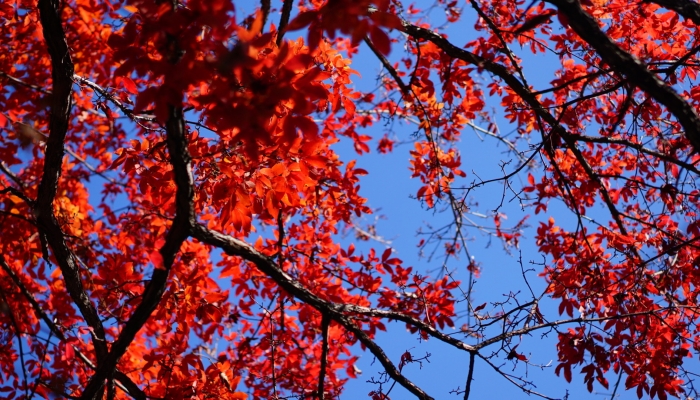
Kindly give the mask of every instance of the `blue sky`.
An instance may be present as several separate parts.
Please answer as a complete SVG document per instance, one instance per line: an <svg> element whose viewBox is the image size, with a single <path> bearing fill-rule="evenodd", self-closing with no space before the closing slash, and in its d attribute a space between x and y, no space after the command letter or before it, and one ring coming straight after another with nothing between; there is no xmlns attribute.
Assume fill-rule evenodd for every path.
<svg viewBox="0 0 700 400"><path fill-rule="evenodd" d="M421 273L438 270L442 261L418 257L418 232L428 224L435 227L449 222L450 214L428 209L413 198L419 186L419 181L410 179L408 151L412 149L411 143L400 146L391 154L382 155L375 152L358 157L349 144L341 142L336 149L345 160L358 158L358 166L370 172L361 181L362 192L369 200L369 205L381 216L377 225L378 234L389 240L398 257ZM529 271L526 275L535 294L539 295L545 288L544 280L538 277L544 258L537 252L534 237L536 225L552 216L559 225L574 228L576 218L560 204L552 202L547 213L534 216L534 209L522 210L517 200L510 201L513 195L507 192L504 205L499 211L509 215L508 223L513 224L527 214L531 214L519 251L511 249L511 254L507 253L499 241L475 229L468 231L471 237L470 252L481 265L481 276L476 281L473 293L473 305L489 302L485 310L497 311L491 303L504 301L509 294L518 293L521 301L529 301L528 290L518 258ZM404 373L436 399L461 399L462 395L449 392L464 388L468 369L468 355L434 340L422 342L414 335L407 334L403 324L393 323L377 339L395 363L399 362L402 353L408 350L417 358L430 353L429 362L405 366ZM518 351L526 355L534 366L506 360L502 355L492 360L506 372L533 382L531 389L555 398L584 399L610 399L617 375L609 374L610 390L597 385L590 394L583 383L583 376L574 372L571 385L553 373L557 364L556 333L542 331L513 341L520 344ZM507 154L505 144L467 128L458 144L466 177L456 183L464 185L502 176L500 162L510 162L505 171L510 172L519 164L514 154ZM477 359L470 399L497 398L532 398L496 373L483 361ZM513 47L513 51L523 58L523 68L529 83L540 89L547 87L559 62L556 57L533 57L529 51ZM381 367L369 352L364 352L357 365L364 373L349 384L343 398L350 399L361 398L377 387L366 381L380 378ZM497 183L475 190L471 195L480 205L473 210L488 216L489 220L472 216L476 222L492 226L492 212L502 195L502 185ZM358 88L371 88L382 65L364 45L353 59L352 68L361 72L363 78L355 82ZM466 5L463 17L455 26L447 29L451 42L460 46L475 38L478 33L472 29L476 13ZM515 128L502 118L504 112L497 99L490 98L486 106L493 114L501 132L510 132ZM398 140L412 140L416 127L406 123L396 123L392 132ZM460 260L450 262L449 266L459 280L468 281L465 256ZM545 299L541 304L542 310L548 320L558 319L557 303ZM434 27L444 23L443 11L436 7L428 18ZM382 123L358 133L380 138L385 131ZM408 392L396 384L391 394L392 399L413 398ZM624 381L616 394L615 399L637 399L636 393L624 391ZM601 205L593 208L591 215L609 219ZM402 56L402 43L394 45L390 60ZM526 178L527 170L512 181L517 188ZM489 82L489 74L481 74L484 85ZM499 346L495 345L484 352L498 351ZM349 234L345 240L351 240L353 235ZM521 142L521 150L528 147ZM555 24L555 29L563 29Z"/></svg>
<svg viewBox="0 0 700 400"><path fill-rule="evenodd" d="M420 257L417 244L421 237L416 232L429 226L437 227L450 222L450 214L428 209L414 198L420 182L410 178L408 152L413 148L411 143L398 145L392 154L379 154L374 151L359 157L346 139L337 144L336 150L345 162L357 158L359 167L368 170L370 174L361 178L361 192L368 200L375 213L357 221L358 226L376 222L377 233L386 241L356 242L354 230L347 228L338 240L345 244L355 242L360 250L366 250L371 246L382 251L389 243L397 256L420 273L436 276L442 264L442 258ZM538 296L546 285L538 276L544 259L536 250L533 234L538 223L552 217L561 225L572 226L576 220L559 204L551 203L548 213L535 216L532 209L522 210L517 200L511 201L512 194L506 193L505 202L500 211L509 217L507 224L513 224L527 214L533 214L528 223L530 227L521 241L520 248L506 252L498 240L476 229L470 230L469 252L481 266L481 275L476 281L473 293L473 305L488 303L483 312L499 311L492 304L504 301L513 293L523 302L530 299L528 286L524 280L520 260L531 288ZM403 372L436 399L461 399L462 395L451 394L450 391L464 389L468 366L468 354L432 340L419 341L417 336L407 333L403 324L393 323L387 325L388 331L378 334L377 341L397 365L404 351L410 351L414 357L430 356L421 366L415 363L405 366ZM554 371L557 361L555 331L543 337L544 330L522 338L515 338L513 344L520 343L517 351L527 356L533 365L507 360L502 355L492 360L506 372L533 382L532 389L551 397L575 399L610 399L612 392L597 385L591 394L585 388L582 375L574 373L572 385L567 384L563 377L556 377ZM505 171L511 171L518 163L516 156L507 153L505 144L467 128L458 144L466 177L457 182L466 186L473 182L502 176L501 162L510 162ZM477 360L471 399L494 398L516 399L530 397L496 373L483 360ZM343 399L366 398L368 392L377 388L366 380L380 379L381 366L369 352L361 352L358 346L357 352L361 357L357 366L363 373L347 386ZM529 50L512 49L523 58L524 70L529 82L538 88L545 88L552 77L559 60L529 56ZM501 200L502 186L497 183L474 190L470 196L479 204L472 210L488 218L471 215L475 222L492 226L492 211ZM358 89L371 89L382 66L364 44L351 65L363 76L355 82ZM457 25L447 30L453 43L459 46L474 38L474 11L465 5L464 16ZM396 140L410 142L417 127L409 123L397 121L391 128L391 134ZM502 118L503 110L496 98L487 101L487 109L491 109L501 132L509 132L515 129ZM470 277L466 269L469 260L463 257L449 262L448 267L460 281L466 282ZM380 123L366 129L358 128L359 133L368 134L378 140L390 128ZM544 301L541 305L544 314L550 320L558 318L557 303ZM436 7L428 17L435 27L444 23L444 14ZM397 384L391 392L391 399L413 398ZM96 188L93 199L99 201L102 179L95 177L91 184ZM621 387L616 399L637 399L635 392L624 392ZM401 43L395 45L390 59L394 60L402 54ZM526 172L512 180L516 186L526 178ZM603 207L595 207L592 216L597 212L607 220ZM461 302L457 311L466 312L466 304ZM277 14L272 14L269 20L277 25ZM490 76L482 74L483 83L488 83ZM498 351L498 344L484 351ZM617 377L608 375L612 385ZM467 321L456 320L457 327ZM418 5L430 2L418 1ZM520 147L526 149L524 141Z"/></svg>

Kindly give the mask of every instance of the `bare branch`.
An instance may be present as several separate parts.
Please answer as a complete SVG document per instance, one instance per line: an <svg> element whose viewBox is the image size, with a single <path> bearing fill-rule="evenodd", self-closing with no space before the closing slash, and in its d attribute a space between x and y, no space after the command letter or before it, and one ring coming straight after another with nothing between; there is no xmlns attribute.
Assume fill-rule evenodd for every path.
<svg viewBox="0 0 700 400"><path fill-rule="evenodd" d="M267 21L270 11L271 7L271 3L270 0L261 0L261 10L263 18L262 17L263 22L262 24L263 28L266 25Z"/></svg>
<svg viewBox="0 0 700 400"><path fill-rule="evenodd" d="M507 380L512 383L519 388L524 392L529 395L534 395L542 398L548 400L561 400L550 397L538 392L528 388L525 385L526 382L519 382L515 379L522 380L519 378L515 378L511 375L504 373L499 367L495 365L487 358L479 354L479 357L483 360L497 372Z"/></svg>
<svg viewBox="0 0 700 400"><path fill-rule="evenodd" d="M0 268L8 275L30 304L34 312L47 326L50 329L51 333L64 342L67 339L63 333L44 311L41 306L17 275L6 262L3 256L0 254ZM117 370L115 376L118 381L117 386L135 399L140 400L146 400L146 395L127 375ZM94 370L96 367L92 361L79 349L73 345L73 350L84 363Z"/></svg>
<svg viewBox="0 0 700 400"><path fill-rule="evenodd" d="M325 391L324 388L324 384L326 373L328 352L329 348L328 338L328 334L330 322L330 318L324 313L322 316L321 328L322 336L322 353L321 358L320 373L318 381L318 388L317 392L319 400L324 400Z"/></svg>
<svg viewBox="0 0 700 400"><path fill-rule="evenodd" d="M66 244L62 230L54 214L53 205L61 172L62 161L64 154L64 142L69 122L72 105L72 80L74 68L69 52L56 3L49 0L40 0L38 5L43 33L52 62L53 92L49 124L50 134L48 138L42 179L39 187L34 210L41 235L51 247L63 275L67 290L91 329L98 364L107 355L107 349L104 328L97 312L83 286L76 260Z"/></svg>
<svg viewBox="0 0 700 400"><path fill-rule="evenodd" d="M366 333L357 327L345 317L341 317L339 322L347 329L355 335L361 343L367 347L372 353L378 359L389 376L418 398L424 400L434 399L426 393L412 382L403 376L401 373L391 361L381 347L374 342Z"/></svg>
<svg viewBox="0 0 700 400"><path fill-rule="evenodd" d="M588 143L617 144L632 148L642 153L659 158L660 159L677 165L700 176L700 171L693 165L671 156L646 147L639 143L635 143L625 139L610 138L602 136L598 137L594 136L580 135L574 136L574 140Z"/></svg>
<svg viewBox="0 0 700 400"><path fill-rule="evenodd" d="M625 76L633 84L646 92L657 101L665 106L671 114L675 116L685 131L685 135L690 142L695 152L700 152L700 118L693 107L687 102L672 88L668 86L649 70L636 58L621 48L601 30L596 20L582 8L580 3L575 0L545 0L557 7L567 18L570 26L579 36L596 50L603 60ZM678 4L679 2L668 1L667 3Z"/></svg>
<svg viewBox="0 0 700 400"><path fill-rule="evenodd" d="M417 26L404 21L403 24L404 32L411 36L427 40L432 42L452 57L462 60L490 72L504 80L525 102L529 104L535 114L549 125L554 132L564 139L567 148L571 150L577 160L581 165L586 173L594 182L598 183L598 188L608 209L622 234L628 234L619 213L607 190L593 170L589 163L575 144L576 135L570 134L554 115L547 111L536 96L504 66L468 51L455 46L445 38L429 30ZM635 249L633 251L636 258L641 259ZM548 154L552 159L552 154Z"/></svg>
<svg viewBox="0 0 700 400"><path fill-rule="evenodd" d="M12 84L28 88L51 96L51 92L39 86L27 83L20 79L12 76L0 70L0 76L4 77L9 80Z"/></svg>
<svg viewBox="0 0 700 400"><path fill-rule="evenodd" d="M166 123L167 141L170 161L173 166L175 181L177 187L176 198L176 215L168 232L165 243L160 250L164 265L155 267L151 280L142 295L143 299L128 321L115 342L104 362L91 378L80 399L92 399L104 383L105 378L113 371L119 359L126 351L138 332L151 315L159 303L165 290L170 269L182 244L188 237L195 222L193 202L194 194L194 184L191 165L191 157L187 148L184 118L181 107L171 106L169 119Z"/></svg>
<svg viewBox="0 0 700 400"><path fill-rule="evenodd" d="M679 308L684 308L697 311L699 307L694 307L679 305L673 305L673 306L651 310L624 314L620 314L594 318L586 318L582 317L548 322L519 329L497 335L481 342L473 347L478 350L511 337L527 334L533 331L564 325L578 323L590 323L603 322L627 318L644 315L653 315L659 312L673 310Z"/></svg>
<svg viewBox="0 0 700 400"><path fill-rule="evenodd" d="M4 173L11 179L21 188L25 186L24 182L15 174L11 171L5 162L1 161L0 162L0 170Z"/></svg>
<svg viewBox="0 0 700 400"><path fill-rule="evenodd" d="M78 84L87 86L107 99L121 110L126 116L135 121L139 120L150 121L155 121L155 117L151 115L147 115L135 114L133 110L128 107L115 96L94 82L75 74L72 79Z"/></svg>
<svg viewBox="0 0 700 400"><path fill-rule="evenodd" d="M285 30L289 22L290 17L294 0L284 0L284 2L278 28L278 35L276 41L277 46L280 47L285 33Z"/></svg>
<svg viewBox="0 0 700 400"><path fill-rule="evenodd" d="M674 11L685 18L693 21L696 25L700 26L700 4L693 1L687 0L645 0L645 1L657 4L663 7Z"/></svg>
<svg viewBox="0 0 700 400"><path fill-rule="evenodd" d="M226 254L240 257L255 264L259 270L275 281L278 285L288 293L315 308L320 312L328 314L332 320L342 324L346 313L401 321L413 326L433 337L463 351L473 351L474 347L441 332L420 320L401 313L348 304L331 303L317 296L292 277L282 270L272 259L256 250L253 246L240 240L206 228L199 224L194 227L192 236L205 243L222 249Z"/></svg>
<svg viewBox="0 0 700 400"><path fill-rule="evenodd" d="M475 359L476 352L471 352L473 353L470 353L469 365L468 374L467 378L465 391L463 399L468 400L469 398L471 388L471 384L473 379L473 373L474 369Z"/></svg>

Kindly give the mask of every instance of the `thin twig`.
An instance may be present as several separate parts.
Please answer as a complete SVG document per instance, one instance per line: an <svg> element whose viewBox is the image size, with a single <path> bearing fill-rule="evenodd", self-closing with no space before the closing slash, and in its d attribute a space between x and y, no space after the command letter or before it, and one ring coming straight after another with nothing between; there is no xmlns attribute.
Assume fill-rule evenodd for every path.
<svg viewBox="0 0 700 400"><path fill-rule="evenodd" d="M8 80L14 84L29 88L40 92L49 95L51 95L51 91L45 89L39 86L27 83L23 81L4 72L0 71L0 76L7 78Z"/></svg>
<svg viewBox="0 0 700 400"><path fill-rule="evenodd" d="M487 358L480 354L478 354L480 358L486 362L490 366L499 374L519 388L524 392L529 395L534 395L542 398L548 400L560 400L548 396L533 390L529 389L525 387L526 381L523 381L523 383L520 383L514 380L510 375L503 372L498 366L494 364Z"/></svg>
<svg viewBox="0 0 700 400"><path fill-rule="evenodd" d="M24 356L24 346L22 340L22 333L15 317L15 310L10 304L3 290L0 287L0 299L8 308L8 312L6 313L9 317L16 336L18 341L18 345L21 368L23 379L23 384L25 392L25 396L29 399L29 385L27 379L27 374L25 361Z"/></svg>
<svg viewBox="0 0 700 400"><path fill-rule="evenodd" d="M24 188L25 186L24 182L15 174L11 171L4 161L0 161L0 170L4 173L17 184L20 188Z"/></svg>
<svg viewBox="0 0 700 400"><path fill-rule="evenodd" d="M267 312L269 313L270 327L270 335L269 342L270 340L271 374L271 381L273 392L273 399L278 399L277 390L277 382L275 360L276 353L275 355L276 346L274 334L274 322L272 312Z"/></svg>
<svg viewBox="0 0 700 400"><path fill-rule="evenodd" d="M85 166L89 170L99 176L103 178L113 184L123 186L125 187L126 185L120 182L118 182L104 173L99 171L83 158L76 153L70 148L66 147L65 150L69 154Z"/></svg>
<svg viewBox="0 0 700 400"><path fill-rule="evenodd" d="M149 129L140 123L140 121L147 121L152 122L156 121L155 116L148 114L137 114L117 98L99 85L85 78L75 74L72 79L78 84L87 86L101 95L119 108L125 115L145 129Z"/></svg>
<svg viewBox="0 0 700 400"><path fill-rule="evenodd" d="M324 400L324 396L325 392L324 388L324 384L326 373L328 353L329 349L328 336L329 332L330 318L325 314L323 314L321 323L322 341L322 349L320 371L319 379L318 384L318 388L317 392L319 400Z"/></svg>
<svg viewBox="0 0 700 400"><path fill-rule="evenodd" d="M0 268L8 275L30 304L35 314L46 324L49 329L51 334L56 336L60 341L65 341L66 337L58 327L56 323L50 319L41 306L17 275L6 262L3 256L0 254ZM146 395L127 375L117 370L116 375L117 381L117 386L126 393L138 400L146 400ZM90 368L95 370L97 366L79 349L76 346L72 345L74 351L79 358Z"/></svg>
<svg viewBox="0 0 700 400"><path fill-rule="evenodd" d="M283 248L284 244L285 233L284 226L283 214L281 210L279 210L277 218L278 230L278 264L280 267L284 267L284 263L285 261ZM285 329L285 300L280 292L280 295L278 296L278 300L280 311L280 328L283 332Z"/></svg>
<svg viewBox="0 0 700 400"><path fill-rule="evenodd" d="M469 365L468 374L467 378L465 391L463 399L468 400L470 394L472 379L473 381L473 375L475 360L476 352L471 352L470 354L469 361Z"/></svg>

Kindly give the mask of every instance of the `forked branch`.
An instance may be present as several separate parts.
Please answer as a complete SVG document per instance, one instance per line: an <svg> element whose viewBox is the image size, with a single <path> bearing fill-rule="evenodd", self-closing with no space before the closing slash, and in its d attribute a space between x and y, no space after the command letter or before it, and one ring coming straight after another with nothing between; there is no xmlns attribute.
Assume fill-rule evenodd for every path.
<svg viewBox="0 0 700 400"><path fill-rule="evenodd" d="M72 103L72 89L74 68L62 26L57 3L49 0L40 0L38 5L43 33L51 59L53 85L49 127L50 133L47 143L43 173L34 208L34 212L41 235L50 246L56 261L62 273L65 284L71 298L76 304L93 334L93 340L97 361L102 361L108 352L104 328L97 312L83 286L77 261L66 243L62 229L54 213L54 203L64 155L64 142L68 128Z"/></svg>
<svg viewBox="0 0 700 400"><path fill-rule="evenodd" d="M677 93L674 89L667 85L648 69L635 57L621 48L604 32L600 28L597 21L587 12L583 9L578 0L545 0L557 7L568 19L570 27L586 42L594 48L604 61L626 77L631 83L644 91L657 101L665 106L671 114L675 116L685 131L685 135L690 142L695 152L700 152L700 118L694 108ZM659 1L671 6L676 5L678 10L683 10L687 15L691 15L690 10L695 9L697 13L697 7L680 7L680 2L666 1ZM693 3L689 1L684 3Z"/></svg>

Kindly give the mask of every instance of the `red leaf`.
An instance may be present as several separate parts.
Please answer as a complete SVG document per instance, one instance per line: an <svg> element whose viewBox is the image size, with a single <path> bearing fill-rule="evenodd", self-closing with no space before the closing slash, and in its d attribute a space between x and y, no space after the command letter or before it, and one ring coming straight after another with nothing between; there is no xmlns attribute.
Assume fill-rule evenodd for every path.
<svg viewBox="0 0 700 400"><path fill-rule="evenodd" d="M73 360L75 357L73 346L70 342L66 342L68 343L65 343L65 358L63 358L67 361Z"/></svg>
<svg viewBox="0 0 700 400"><path fill-rule="evenodd" d="M384 261L388 260L392 253L392 249L391 248L387 248L383 253L381 258L382 262L386 262Z"/></svg>
<svg viewBox="0 0 700 400"><path fill-rule="evenodd" d="M154 267L158 269L164 269L165 267L163 263L164 262L163 258L161 254L158 250L154 250L149 254L149 258Z"/></svg>
<svg viewBox="0 0 700 400"><path fill-rule="evenodd" d="M563 12L559 11L558 10L557 15L558 19L562 26L567 27L569 26L569 22L568 18Z"/></svg>
<svg viewBox="0 0 700 400"><path fill-rule="evenodd" d="M292 31L301 29L312 23L313 21L317 19L318 15L318 11L306 11L301 13L288 24L286 28L287 31Z"/></svg>
<svg viewBox="0 0 700 400"><path fill-rule="evenodd" d="M377 26L373 25L370 31L370 37L372 42L379 52L384 55L388 56L391 50L391 42L389 38L384 31Z"/></svg>
<svg viewBox="0 0 700 400"><path fill-rule="evenodd" d="M137 94L138 90L136 85L133 80L127 77L121 77L122 84L123 84L125 89L131 94Z"/></svg>

